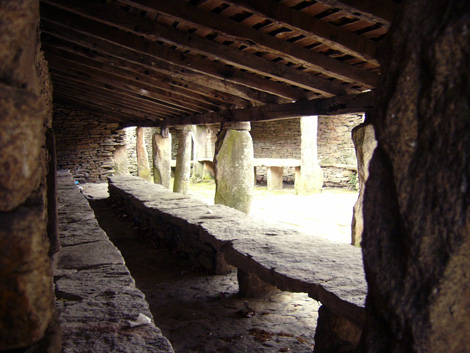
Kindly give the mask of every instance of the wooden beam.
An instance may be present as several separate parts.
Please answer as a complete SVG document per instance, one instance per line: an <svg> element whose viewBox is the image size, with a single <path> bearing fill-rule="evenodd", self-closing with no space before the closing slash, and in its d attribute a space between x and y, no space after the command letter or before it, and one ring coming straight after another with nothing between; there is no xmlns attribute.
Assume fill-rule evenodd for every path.
<svg viewBox="0 0 470 353"><path fill-rule="evenodd" d="M141 92L149 90L151 94L150 97L161 100L178 107L183 107L189 110L196 111L211 110L216 111L219 107L171 92L171 86L165 90L163 89L164 83L147 76L106 65L83 56L77 55L73 53L65 52L51 48L48 50L47 45L42 47L47 51L46 58L51 58L54 62L61 61L62 63L71 62L79 68L88 73L106 77L106 79L112 79L117 81L121 84L125 84L138 87L138 94L148 95Z"/></svg>
<svg viewBox="0 0 470 353"><path fill-rule="evenodd" d="M355 74L361 75L363 70L357 68L343 67L345 65L339 65L337 60L323 58L324 55L312 55L302 50L298 50L299 46L275 38L270 35L224 17L190 5L186 2L179 0L120 0L120 2L145 10L167 15L177 20L190 21L193 26L210 28L224 34L246 42L246 39L253 41L262 46L279 52L279 48L290 53L298 52L301 56L295 56L303 63L320 65L336 71L334 65L340 70L345 71L350 79ZM371 61L378 65L376 58L376 43L372 41L324 21L319 20L300 11L271 0L227 0L226 2L268 19L276 25L286 27L301 33L344 53L360 58L365 61Z"/></svg>
<svg viewBox="0 0 470 353"><path fill-rule="evenodd" d="M271 105L267 105L253 108L228 110L215 113L208 113L178 118L166 119L158 126L166 127L180 125L188 125L192 124L196 125L227 122L265 121L316 115L338 115L350 113L360 113L369 111L374 108L375 94L372 90L371 92L354 95L339 96L331 98L322 98L301 102Z"/></svg>
<svg viewBox="0 0 470 353"><path fill-rule="evenodd" d="M54 0L43 0L47 3L88 18L77 18L55 8L43 4L42 11L45 17L57 23L61 23L76 30L111 40L126 40L125 46L135 48L136 41L143 41L140 50L149 53L152 49L154 43L138 36L145 36L154 40L158 40L207 56L212 59L221 60L236 67L306 89L318 91L332 95L344 94L347 90L343 85L317 76L311 75L285 65L267 60L195 35L192 35L169 26L163 25L129 13L123 10L106 6L88 4L84 5L84 1L73 2L73 9L62 5L62 0L58 3ZM132 32L126 34L112 27L117 27L123 30ZM67 0L68 4L73 0Z"/></svg>
<svg viewBox="0 0 470 353"><path fill-rule="evenodd" d="M139 112L161 118L166 118L174 113L167 112L159 107L154 105L151 101L143 99L142 97L133 96L105 85L101 86L93 82L85 82L79 78L70 76L54 69L51 69L51 77L53 81L54 89L54 93L59 93L65 90L69 92L75 92L75 95L80 99L86 100L91 93L93 100L103 100L108 103L112 103L125 104L125 106Z"/></svg>
<svg viewBox="0 0 470 353"><path fill-rule="evenodd" d="M293 89L295 97L305 97L301 90L285 86L269 80L262 80L262 86L267 88L265 93L261 87L252 88L261 80L248 74L223 65L202 60L196 60L188 55L157 43L150 43L139 37L134 36L123 41L116 37L112 43L110 38L100 39L99 34L91 35L84 33L79 33L74 30L61 25L60 20L51 21L43 16L41 23L42 31L50 35L114 57L119 58L181 80L191 82L227 93L237 97L258 103L277 103L285 100L273 95L273 91L282 89L285 96L290 96ZM253 86L243 85L243 80L251 82L248 76L253 77ZM126 37L127 34L119 32L120 37ZM207 71L200 67L199 62L204 65ZM150 47L145 50L146 44ZM245 80L242 76L246 76Z"/></svg>
<svg viewBox="0 0 470 353"><path fill-rule="evenodd" d="M220 106L230 108L234 107L243 108L249 106L249 102L246 100L234 95L212 89L206 85L204 86L193 82L189 82L179 77L172 76L171 72L162 70L157 70L150 65L149 60L142 58L139 64L122 58L117 56L113 56L108 53L100 53L83 46L78 41L71 42L55 37L43 32L42 35L42 47L47 52L49 48L59 49L65 52L85 56L95 61L114 67L148 76L159 80L173 89L177 92L199 100ZM93 41L87 41L88 44ZM86 42L86 39L81 40ZM108 45L111 44L104 42Z"/></svg>
<svg viewBox="0 0 470 353"><path fill-rule="evenodd" d="M381 23L388 29L395 16L400 5L392 0L317 0L317 2L322 3L326 5L340 10L351 16L373 22Z"/></svg>
<svg viewBox="0 0 470 353"><path fill-rule="evenodd" d="M198 112L202 112L207 109L196 108L176 103L174 103L164 96L152 90L152 86L141 82L137 82L89 67L76 62L71 61L49 54L46 57L52 68L60 68L62 72L72 73L93 80L116 87L128 92L151 98L154 102L156 104L169 111L184 113Z"/></svg>
<svg viewBox="0 0 470 353"><path fill-rule="evenodd" d="M125 68L118 67L115 61L110 60L106 60L102 56L99 60L98 55L84 52L70 46L58 47L51 45L46 42L42 42L42 50L49 54L53 54L60 57L65 57L69 60L72 60L97 68L117 74L117 75L140 81L149 83L157 89L171 94L174 99L181 96L194 100L195 104L209 110L217 110L222 105L227 104L221 99L215 99L200 95L189 89L168 82L168 78L162 77L158 77L158 75L152 74L140 67L134 67L142 70L133 70L129 62Z"/></svg>

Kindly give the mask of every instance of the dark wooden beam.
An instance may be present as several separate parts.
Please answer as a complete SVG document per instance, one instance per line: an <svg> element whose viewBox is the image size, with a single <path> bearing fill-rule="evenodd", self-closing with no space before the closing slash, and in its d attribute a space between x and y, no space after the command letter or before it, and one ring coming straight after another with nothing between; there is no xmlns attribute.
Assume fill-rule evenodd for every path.
<svg viewBox="0 0 470 353"><path fill-rule="evenodd" d="M358 81L353 75L363 76L363 70L338 63L337 60L327 58L322 54L313 54L311 50L301 49L296 45L278 39L270 35L224 17L190 5L186 2L181 0L120 0L120 2L145 10L167 15L179 21L181 20L188 21L197 28L203 26L217 31L227 36L232 36L239 40L246 42L247 39L256 43L261 46L279 52L289 52L291 57L298 53L293 60L299 60L303 64L319 66L333 71L337 74L343 72L351 80ZM318 41L327 45L333 49L378 64L375 59L376 51L376 43L370 40L313 17L282 4L271 0L231 0L226 2L268 19L277 25L290 28L307 36L312 36Z"/></svg>
<svg viewBox="0 0 470 353"><path fill-rule="evenodd" d="M100 63L86 57L52 48L48 48L47 45L42 47L46 50L46 58L51 58L56 61L62 61L62 63L70 62L74 64L85 72L91 74L103 76L109 79L118 80L120 84L125 84L138 87L138 93L142 94L142 90L149 90L152 98L165 101L179 107L184 107L189 110L198 111L209 110L218 111L218 106L202 102L189 97L183 96L172 91L169 85L163 89L165 84L148 76L132 72Z"/></svg>
<svg viewBox="0 0 470 353"><path fill-rule="evenodd" d="M53 69L50 71L54 87L54 94L59 94L64 91L70 92L74 92L77 98L85 100L91 95L92 100L100 100L107 103L116 104L114 103L122 104L136 112L161 118L166 118L175 113L168 112L152 103L152 102L141 97L131 95L106 85L101 86L95 82L85 82L79 78L70 76L69 74L64 74Z"/></svg>
<svg viewBox="0 0 470 353"><path fill-rule="evenodd" d="M338 115L350 113L360 113L370 111L374 106L374 102L375 92L370 92L354 95L339 96L331 98L322 98L301 102L271 105L267 105L258 107L243 109L235 109L213 113L202 114L178 118L166 119L163 122L155 124L158 126L197 125L227 122L265 121L316 115Z"/></svg>
<svg viewBox="0 0 470 353"><path fill-rule="evenodd" d="M231 47L223 45L207 39L181 31L172 27L151 21L123 10L107 6L93 5L80 1L69 6L62 5L63 1L43 0L57 8L43 4L42 9L43 16L57 23L61 23L76 30L113 41L127 40L124 46L135 47L137 40L142 42L140 50L148 53L155 44L139 36L145 36L150 39L162 41L199 54L205 55L213 59L221 60L231 65L263 76L267 76L277 80L311 90L315 90L332 95L344 94L348 90L342 85L314 75L305 73L296 69L252 55ZM67 11L87 17L89 19L72 17L66 12L56 9L63 8ZM113 27L132 32L126 34ZM375 85L376 80L370 84ZM67 0L68 4L73 0Z"/></svg>
<svg viewBox="0 0 470 353"><path fill-rule="evenodd" d="M127 38L127 34L119 33L121 37L126 37L126 41L121 41L115 38L113 42L100 38L99 34L93 35L77 32L60 24L60 20L53 22L43 17L41 23L42 31L54 37L62 39L116 58L121 59L181 80L210 88L207 90L214 89L249 101L259 103L278 103L286 100L273 95L275 91L286 96L294 96L290 99L301 99L306 96L301 90L270 81L258 79L252 75L238 71L224 65L196 59L183 53L157 43L153 43L145 49L148 42L139 37ZM262 83L254 89L257 83L262 81ZM249 77L254 77L251 82ZM266 87L266 93L262 89ZM251 86L247 85L252 82Z"/></svg>
<svg viewBox="0 0 470 353"><path fill-rule="evenodd" d="M126 91L143 96L146 96L153 99L156 105L158 105L170 112L180 112L181 114L185 114L193 112L202 112L204 109L185 106L172 102L166 97L153 91L150 85L140 82L136 82L132 80L126 80L125 78L105 72L65 59L50 54L46 56L52 68L58 68L62 71L80 76L119 88Z"/></svg>
<svg viewBox="0 0 470 353"><path fill-rule="evenodd" d="M395 15L397 12L400 5L392 0L318 0L316 1L340 10L351 16L366 20L366 21L382 23L386 27L388 28L393 20Z"/></svg>

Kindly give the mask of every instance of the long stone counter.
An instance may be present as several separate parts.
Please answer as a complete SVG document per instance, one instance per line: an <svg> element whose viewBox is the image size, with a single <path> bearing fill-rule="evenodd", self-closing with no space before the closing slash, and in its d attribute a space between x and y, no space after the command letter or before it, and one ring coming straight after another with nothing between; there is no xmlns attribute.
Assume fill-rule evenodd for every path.
<svg viewBox="0 0 470 353"><path fill-rule="evenodd" d="M59 253L58 264L55 276L56 301L60 314L60 322L63 333L63 352L92 352L96 353L123 352L133 353L140 352L174 352L170 343L152 322L140 326L130 327L140 317L145 319L144 315L151 320L152 316L143 293L135 287L135 283L124 263L121 253L111 242L104 231L100 228L88 203L81 193L68 172L58 171L58 208L61 249Z"/></svg>
<svg viewBox="0 0 470 353"><path fill-rule="evenodd" d="M109 192L111 197L120 204L144 227L152 230L158 238L169 246L185 252L195 263L214 273L223 273L238 268L240 292L247 295L266 294L271 286L287 291L296 292L304 292L324 305L319 320L319 331L325 337L338 327L346 328L347 333L342 329L335 333L338 342L341 341L341 347L353 348L358 342L364 322L364 309L367 287L364 275L361 250L350 245L334 243L303 234L292 229L267 223L250 217L243 213L222 205L208 205L201 201L168 190L160 185L149 183L140 178L129 176L117 176L109 178ZM316 351L328 351L322 345L324 340L332 341L316 335Z"/></svg>

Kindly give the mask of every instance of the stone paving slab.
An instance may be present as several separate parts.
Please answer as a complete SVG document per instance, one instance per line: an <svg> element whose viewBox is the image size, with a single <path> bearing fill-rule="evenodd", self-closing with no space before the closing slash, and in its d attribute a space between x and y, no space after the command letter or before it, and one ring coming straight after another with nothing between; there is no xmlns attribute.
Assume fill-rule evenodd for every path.
<svg viewBox="0 0 470 353"><path fill-rule="evenodd" d="M347 318L362 326L364 319L364 310L367 287L364 274L361 249L349 245L335 243L304 234L290 228L270 224L250 217L243 213L221 205L210 206L199 200L194 200L182 195L175 194L159 185L148 183L137 177L121 177L116 176L109 179L109 189L111 197L122 197L124 193L126 199L142 212L157 214L167 223L171 223L186 234L186 239L197 240L210 244L216 252L222 253L228 263L248 273L253 273L266 282L286 291L307 293L313 298L320 301L336 314ZM170 207L165 208L165 200L170 203ZM149 202L149 195L155 198ZM140 195L146 195L142 200Z"/></svg>
<svg viewBox="0 0 470 353"><path fill-rule="evenodd" d="M110 241L98 224L91 209L68 172L58 171L59 227L62 247L59 253L58 267L55 277L56 294L63 334L63 352L70 353L92 352L96 353L121 352L135 353L142 352L174 352L170 343L153 323L135 327L130 327L129 321L135 321L141 313L151 319L151 314L143 293L135 287L135 283L129 272L119 251Z"/></svg>

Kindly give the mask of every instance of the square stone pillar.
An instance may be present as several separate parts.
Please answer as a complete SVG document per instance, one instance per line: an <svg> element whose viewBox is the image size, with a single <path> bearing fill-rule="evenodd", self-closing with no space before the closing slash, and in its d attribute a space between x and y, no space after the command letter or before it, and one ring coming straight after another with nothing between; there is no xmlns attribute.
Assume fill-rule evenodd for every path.
<svg viewBox="0 0 470 353"><path fill-rule="evenodd" d="M267 169L267 182L268 190L271 191L278 190L282 190L283 188L283 172L284 168L283 167L273 166L268 166Z"/></svg>
<svg viewBox="0 0 470 353"><path fill-rule="evenodd" d="M253 182L254 178L253 157L253 143L249 131L251 127L250 122L245 123L225 123L221 126L216 145L216 151L214 159L215 164L216 184L216 188L215 203L225 205L249 214L253 195Z"/></svg>
<svg viewBox="0 0 470 353"><path fill-rule="evenodd" d="M171 134L169 133L168 128L163 128L160 134L155 134L152 136L153 156L154 178L154 183L160 184L169 189L171 184Z"/></svg>
<svg viewBox="0 0 470 353"><path fill-rule="evenodd" d="M190 172L191 154L192 130L192 126L188 125L181 128L178 132L178 146L173 191L182 193L187 195L189 188Z"/></svg>
<svg viewBox="0 0 470 353"><path fill-rule="evenodd" d="M144 127L136 127L136 141L137 163L137 168L138 176L148 181L151 181L151 177L149 164L147 152L144 139Z"/></svg>
<svg viewBox="0 0 470 353"><path fill-rule="evenodd" d="M296 178L295 187L296 194L303 195L307 195L321 191L323 184L323 173L318 162L317 153L317 140L318 118L317 116L307 116L301 118L301 166L299 178Z"/></svg>

